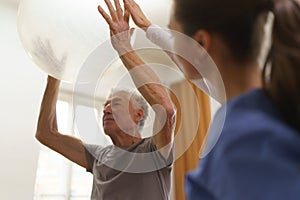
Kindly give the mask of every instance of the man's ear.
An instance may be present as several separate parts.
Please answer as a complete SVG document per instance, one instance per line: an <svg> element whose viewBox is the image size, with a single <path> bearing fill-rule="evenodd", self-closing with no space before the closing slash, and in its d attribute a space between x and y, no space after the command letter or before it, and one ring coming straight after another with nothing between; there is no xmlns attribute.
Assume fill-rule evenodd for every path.
<svg viewBox="0 0 300 200"><path fill-rule="evenodd" d="M137 109L139 110L136 110L135 116L138 123L144 116L144 111L141 109Z"/></svg>
<svg viewBox="0 0 300 200"><path fill-rule="evenodd" d="M208 53L211 47L211 40L212 38L211 33L210 33L207 31L202 29L200 30L199 30L194 34L193 39L197 41Z"/></svg>

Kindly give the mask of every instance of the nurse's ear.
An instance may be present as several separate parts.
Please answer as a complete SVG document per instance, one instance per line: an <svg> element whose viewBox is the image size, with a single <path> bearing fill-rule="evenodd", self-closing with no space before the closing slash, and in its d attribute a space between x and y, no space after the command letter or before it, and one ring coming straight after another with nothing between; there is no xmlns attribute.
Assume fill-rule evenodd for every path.
<svg viewBox="0 0 300 200"><path fill-rule="evenodd" d="M193 39L197 41L207 52L210 52L211 46L211 40L212 38L211 33L208 32L208 31L201 29L199 30L194 34Z"/></svg>

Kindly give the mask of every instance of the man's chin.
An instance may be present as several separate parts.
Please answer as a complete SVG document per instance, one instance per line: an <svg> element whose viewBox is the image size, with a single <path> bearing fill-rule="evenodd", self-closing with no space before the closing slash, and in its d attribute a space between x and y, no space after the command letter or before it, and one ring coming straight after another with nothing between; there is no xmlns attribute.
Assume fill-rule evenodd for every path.
<svg viewBox="0 0 300 200"><path fill-rule="evenodd" d="M103 126L104 134L108 136L112 136L113 135L117 132L116 127L110 126Z"/></svg>
<svg viewBox="0 0 300 200"><path fill-rule="evenodd" d="M108 136L112 135L112 133L111 129L107 128L104 128L104 134Z"/></svg>

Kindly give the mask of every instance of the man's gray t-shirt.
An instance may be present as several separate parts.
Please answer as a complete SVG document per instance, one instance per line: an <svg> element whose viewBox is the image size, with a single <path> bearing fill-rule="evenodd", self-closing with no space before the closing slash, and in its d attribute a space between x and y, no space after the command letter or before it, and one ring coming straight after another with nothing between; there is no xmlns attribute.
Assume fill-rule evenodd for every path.
<svg viewBox="0 0 300 200"><path fill-rule="evenodd" d="M168 200L171 186L172 152L169 159L165 160L161 154L157 151L156 147L153 143L151 137L140 141L127 148L121 148L111 145L103 148L103 147L96 145L85 144L86 154L89 168L86 170L93 174L93 186L91 198L93 200Z"/></svg>

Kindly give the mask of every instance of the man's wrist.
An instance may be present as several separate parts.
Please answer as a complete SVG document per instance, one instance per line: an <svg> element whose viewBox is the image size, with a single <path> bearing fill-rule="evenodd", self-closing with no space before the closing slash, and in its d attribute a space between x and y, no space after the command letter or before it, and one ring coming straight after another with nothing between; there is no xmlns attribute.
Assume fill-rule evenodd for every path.
<svg viewBox="0 0 300 200"><path fill-rule="evenodd" d="M118 48L117 46L116 50L120 56L125 54L129 52L132 52L133 50L133 48L130 43L128 44L124 44L118 45Z"/></svg>

